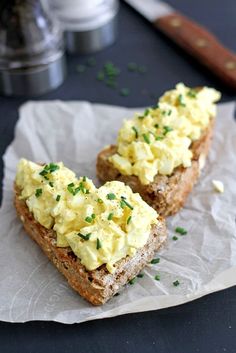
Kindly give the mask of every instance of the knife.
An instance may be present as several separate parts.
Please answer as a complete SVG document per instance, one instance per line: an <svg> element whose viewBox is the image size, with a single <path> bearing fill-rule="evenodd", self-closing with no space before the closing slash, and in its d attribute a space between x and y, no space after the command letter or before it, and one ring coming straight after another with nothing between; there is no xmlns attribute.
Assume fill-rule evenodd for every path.
<svg viewBox="0 0 236 353"><path fill-rule="evenodd" d="M206 29L175 10L175 9L166 3L158 0L124 0L127 3L140 13L165 35L198 61L216 76L225 84L235 91L236 89L236 55L221 44L217 38Z"/></svg>

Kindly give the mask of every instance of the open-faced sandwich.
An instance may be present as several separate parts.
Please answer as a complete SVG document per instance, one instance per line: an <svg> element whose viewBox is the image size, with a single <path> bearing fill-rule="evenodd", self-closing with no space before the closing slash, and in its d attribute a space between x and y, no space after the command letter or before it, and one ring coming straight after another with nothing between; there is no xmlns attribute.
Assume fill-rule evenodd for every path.
<svg viewBox="0 0 236 353"><path fill-rule="evenodd" d="M166 216L176 213L184 204L185 200L198 178L208 153L212 137L216 110L216 103L220 98L220 93L213 89L205 87L192 89L182 84L178 84L175 89L166 92L159 100L155 106L145 110L143 114L137 114L132 120L125 120L119 133L117 145L110 145L100 152L97 159L97 175L101 181L119 180L130 186L134 192L138 192L146 202L154 208L160 214Z"/></svg>
<svg viewBox="0 0 236 353"><path fill-rule="evenodd" d="M119 181L108 182L100 188L96 188L92 181L85 177L77 179L75 173L65 167L62 163L41 165L22 159L19 163L15 183L15 207L27 233L35 240L49 258L64 275L71 286L83 297L94 305L99 305L104 303L115 294L129 281L133 279L154 256L154 252L160 248L166 239L166 231L165 222L137 193L133 193L130 187Z"/></svg>

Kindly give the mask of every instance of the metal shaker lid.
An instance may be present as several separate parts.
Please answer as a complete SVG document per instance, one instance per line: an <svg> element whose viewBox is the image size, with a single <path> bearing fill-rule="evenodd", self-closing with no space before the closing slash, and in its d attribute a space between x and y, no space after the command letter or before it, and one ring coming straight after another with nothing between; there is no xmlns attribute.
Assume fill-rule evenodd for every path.
<svg viewBox="0 0 236 353"><path fill-rule="evenodd" d="M117 34L117 17L119 5L117 0L92 0L88 1L80 0L67 0L66 2L63 0L50 0L51 5L55 11L56 14L61 22L62 27L65 31L66 45L69 52L89 53L97 51L111 44L115 41Z"/></svg>

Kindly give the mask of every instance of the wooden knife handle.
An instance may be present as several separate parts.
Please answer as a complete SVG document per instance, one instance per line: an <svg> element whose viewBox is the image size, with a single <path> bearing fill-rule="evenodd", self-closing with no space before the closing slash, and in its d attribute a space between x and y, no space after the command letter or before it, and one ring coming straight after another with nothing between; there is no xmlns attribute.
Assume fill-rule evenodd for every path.
<svg viewBox="0 0 236 353"><path fill-rule="evenodd" d="M154 24L157 28L177 44L189 54L199 61L203 65L227 85L236 90L236 55L221 44L214 35L210 33L204 28L181 14L175 12L170 15L164 16L156 20Z"/></svg>

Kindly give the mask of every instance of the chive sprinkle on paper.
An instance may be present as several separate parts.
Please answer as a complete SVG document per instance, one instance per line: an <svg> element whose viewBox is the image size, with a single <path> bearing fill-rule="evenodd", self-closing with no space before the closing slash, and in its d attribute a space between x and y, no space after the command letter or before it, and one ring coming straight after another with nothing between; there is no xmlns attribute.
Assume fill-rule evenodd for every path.
<svg viewBox="0 0 236 353"><path fill-rule="evenodd" d="M158 264L160 262L160 258L153 258L155 259L151 260L151 264Z"/></svg>
<svg viewBox="0 0 236 353"><path fill-rule="evenodd" d="M143 278L144 276L144 274L142 273L140 273L136 276L139 278Z"/></svg>
<svg viewBox="0 0 236 353"><path fill-rule="evenodd" d="M179 280L177 280L173 282L173 285L176 287L180 285L180 284Z"/></svg>
<svg viewBox="0 0 236 353"><path fill-rule="evenodd" d="M181 234L182 235L186 235L187 234L187 230L181 227L176 227L175 232Z"/></svg>
<svg viewBox="0 0 236 353"><path fill-rule="evenodd" d="M129 284L132 285L136 282L136 277L135 277L129 281Z"/></svg>

